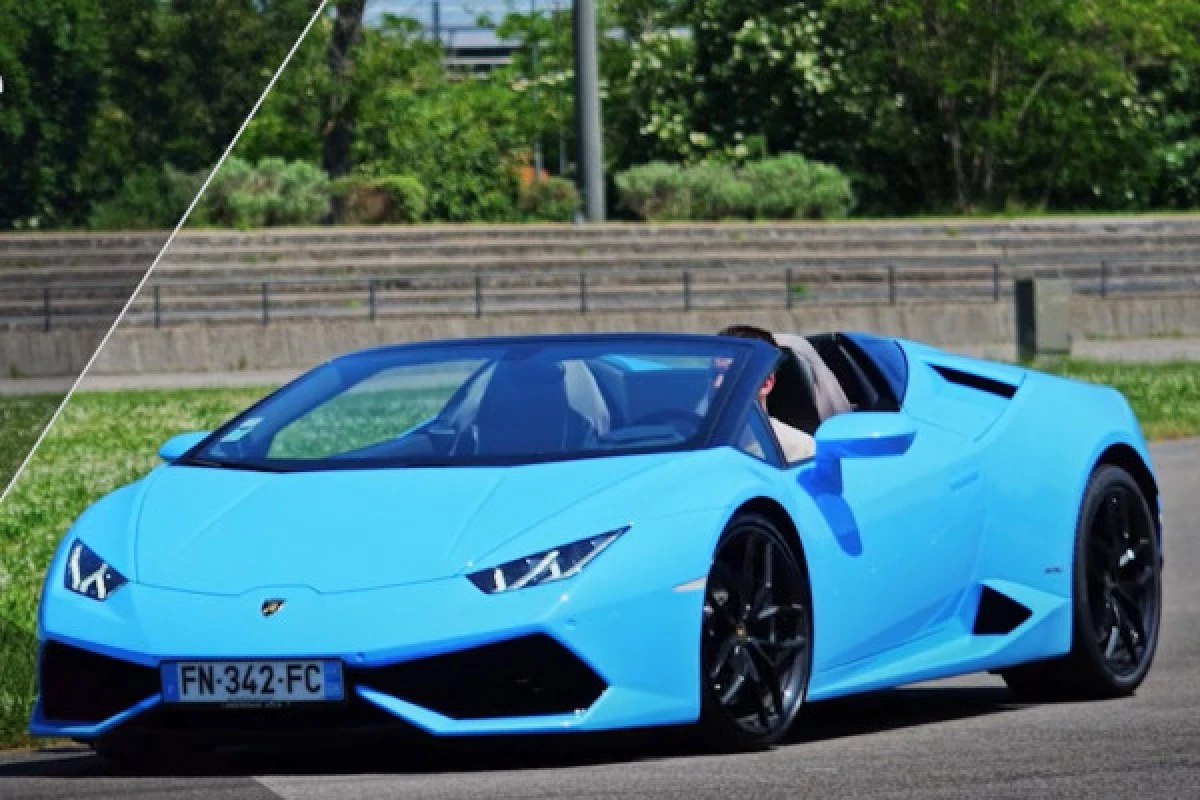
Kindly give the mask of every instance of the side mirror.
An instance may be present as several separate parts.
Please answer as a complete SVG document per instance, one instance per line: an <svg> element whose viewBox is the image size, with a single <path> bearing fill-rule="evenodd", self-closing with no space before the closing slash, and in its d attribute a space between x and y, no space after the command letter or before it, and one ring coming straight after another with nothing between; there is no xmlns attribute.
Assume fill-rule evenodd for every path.
<svg viewBox="0 0 1200 800"><path fill-rule="evenodd" d="M158 450L158 456L167 463L173 463L198 444L210 434L210 432L189 432L174 436L165 442Z"/></svg>
<svg viewBox="0 0 1200 800"><path fill-rule="evenodd" d="M824 421L815 433L816 455L819 460L828 459L863 458L900 455L908 450L917 434L915 424L907 415L899 412L859 412L839 414Z"/></svg>

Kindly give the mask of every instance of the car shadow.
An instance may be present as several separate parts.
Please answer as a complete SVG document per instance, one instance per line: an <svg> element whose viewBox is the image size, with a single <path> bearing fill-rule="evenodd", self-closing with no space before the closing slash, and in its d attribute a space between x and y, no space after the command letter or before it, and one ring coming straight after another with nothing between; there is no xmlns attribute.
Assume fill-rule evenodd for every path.
<svg viewBox="0 0 1200 800"><path fill-rule="evenodd" d="M125 769L92 754L86 746L43 748L27 759L0 761L0 777L86 778L100 776L241 776L355 774L423 774L529 770L616 764L711 755L688 729L671 728L604 734L505 737L452 740L411 739L281 748L239 748L152 769ZM806 706L788 738L779 747L800 747L808 743L880 733L1020 709L1003 687L931 687L900 688Z"/></svg>

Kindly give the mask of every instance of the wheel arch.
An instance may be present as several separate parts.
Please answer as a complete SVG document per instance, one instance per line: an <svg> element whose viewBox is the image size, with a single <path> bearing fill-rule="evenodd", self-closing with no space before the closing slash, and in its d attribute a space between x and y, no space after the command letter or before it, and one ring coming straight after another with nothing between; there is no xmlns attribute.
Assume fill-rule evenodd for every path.
<svg viewBox="0 0 1200 800"><path fill-rule="evenodd" d="M789 547L807 577L810 573L799 530L791 515L777 500L764 496L757 496L746 501L736 509L733 516L744 513L756 513L765 517L784 533Z"/></svg>
<svg viewBox="0 0 1200 800"><path fill-rule="evenodd" d="M1157 531L1161 539L1161 523L1159 501L1159 489L1155 476L1136 449L1123 441L1111 445L1105 449L1096 462L1094 469L1104 465L1120 467L1130 474L1141 491L1154 518Z"/></svg>

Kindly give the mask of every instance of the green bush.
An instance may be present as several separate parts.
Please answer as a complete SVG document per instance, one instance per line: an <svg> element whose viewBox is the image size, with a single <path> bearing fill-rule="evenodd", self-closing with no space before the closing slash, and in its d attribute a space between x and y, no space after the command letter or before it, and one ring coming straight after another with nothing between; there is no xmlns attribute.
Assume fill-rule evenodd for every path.
<svg viewBox="0 0 1200 800"><path fill-rule="evenodd" d="M351 224L409 224L418 222L425 216L428 205L428 191L418 178L410 175L390 175L378 177L351 175L334 182L331 187L332 195L343 202L342 217L344 222Z"/></svg>
<svg viewBox="0 0 1200 800"><path fill-rule="evenodd" d="M755 190L732 165L722 162L703 162L687 169L684 174L684 182L690 196L691 219L708 220L720 220L752 217L755 206Z"/></svg>
<svg viewBox="0 0 1200 800"><path fill-rule="evenodd" d="M651 221L749 219L828 219L845 217L855 202L849 180L836 167L808 160L796 153L752 162L738 168L723 162L709 161L687 166L657 162L636 167L618 175L616 181L623 205L641 218Z"/></svg>
<svg viewBox="0 0 1200 800"><path fill-rule="evenodd" d="M198 222L243 229L285 225L310 225L318 223L329 213L331 196L328 176L316 165L303 161L287 161L277 158L263 158L256 166L232 156L224 164L211 183L204 199L203 210Z"/></svg>
<svg viewBox="0 0 1200 800"><path fill-rule="evenodd" d="M563 178L550 176L521 185L518 194L518 209L524 221L539 222L568 222L573 220L581 202L580 195L574 183Z"/></svg>
<svg viewBox="0 0 1200 800"><path fill-rule="evenodd" d="M637 166L618 174L615 179L622 205L641 218L652 221L685 220L691 217L690 192L685 183L684 166L659 162L652 162L644 165Z"/></svg>
<svg viewBox="0 0 1200 800"><path fill-rule="evenodd" d="M133 173L124 183L116 196L94 207L88 219L88 228L95 230L152 230L173 229L200 189L206 176L204 172L188 173L168 165L161 169L146 168Z"/></svg>
<svg viewBox="0 0 1200 800"><path fill-rule="evenodd" d="M751 187L753 195L756 199L755 216L764 219L827 219L844 217L853 205L854 199L848 180L836 167L808 160L797 154L785 154L780 156L749 163L742 169L742 174Z"/></svg>

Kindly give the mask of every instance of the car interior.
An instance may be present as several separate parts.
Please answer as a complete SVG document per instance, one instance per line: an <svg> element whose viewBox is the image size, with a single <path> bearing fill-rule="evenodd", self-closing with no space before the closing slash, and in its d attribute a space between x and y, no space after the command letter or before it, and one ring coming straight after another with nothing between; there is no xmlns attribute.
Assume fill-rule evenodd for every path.
<svg viewBox="0 0 1200 800"><path fill-rule="evenodd" d="M712 372L705 368L631 371L601 358L550 364L509 364L494 370L482 392L471 392L469 385L462 388L463 396L476 395L473 410L459 406L452 415L458 418L476 417L468 440L457 445L478 455L511 451L535 452L590 449L649 435L647 428L670 426L682 440L696 431L702 417L712 380ZM790 347L781 347L783 356L776 373L776 385L768 399L768 414L784 423L813 435L823 420L815 396L816 375L833 373L852 411L895 411L900 403L876 364L852 339L838 332L805 337L815 352L798 353ZM453 399L446 409L456 408Z"/></svg>
<svg viewBox="0 0 1200 800"><path fill-rule="evenodd" d="M873 360L849 338L839 332L804 337L813 347L822 364L833 374L850 405L850 411L896 411L899 407L898 399ZM769 415L812 436L823 420L816 401L816 372L819 366L789 347L782 347L783 358L776 373L776 385L767 400Z"/></svg>
<svg viewBox="0 0 1200 800"><path fill-rule="evenodd" d="M557 362L525 360L489 364L464 383L420 436L364 449L357 455L385 451L390 455L458 455L479 456L571 452L642 445L682 443L697 431L707 408L714 373L708 368L631 370L604 358ZM812 435L823 421L815 396L816 375L835 376L851 411L882 411L898 409L897 398L873 360L849 338L837 332L806 337L812 349L781 347L782 357L776 373L776 385L768 399L769 416Z"/></svg>

